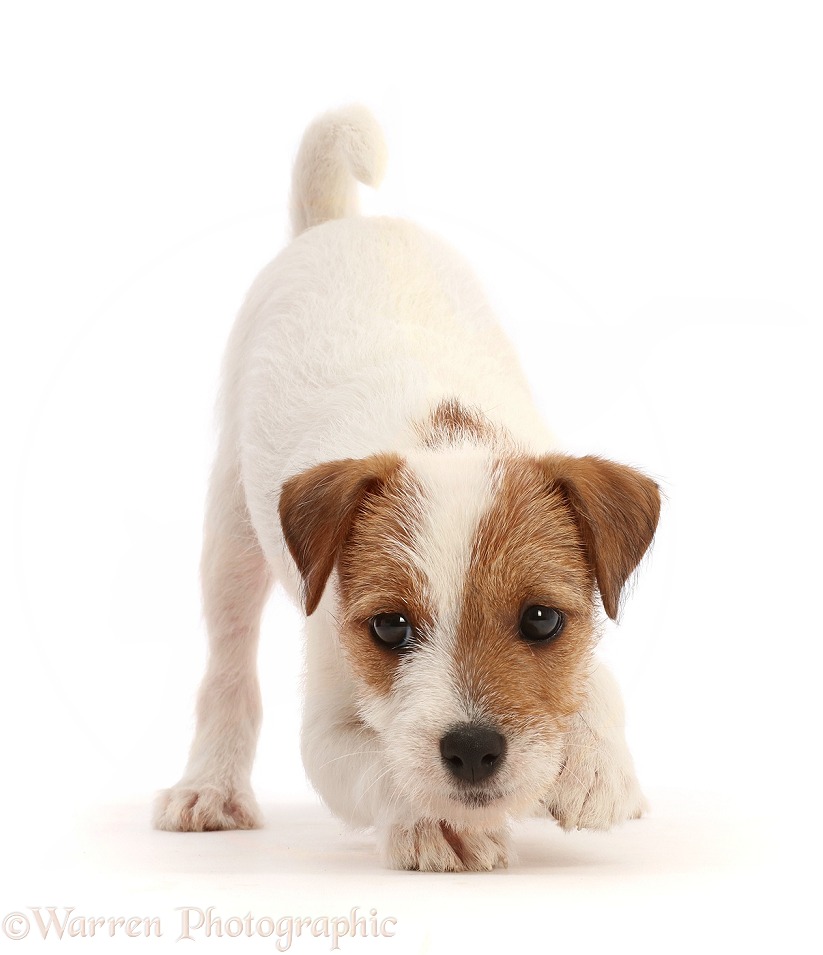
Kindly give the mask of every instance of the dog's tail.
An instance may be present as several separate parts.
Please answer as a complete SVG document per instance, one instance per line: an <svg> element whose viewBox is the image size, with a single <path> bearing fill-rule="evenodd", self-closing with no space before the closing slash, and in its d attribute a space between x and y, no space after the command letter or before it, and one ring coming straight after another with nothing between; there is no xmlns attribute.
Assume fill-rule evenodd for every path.
<svg viewBox="0 0 823 955"><path fill-rule="evenodd" d="M313 122L306 130L295 161L292 178L291 219L294 237L306 229L328 220L358 214L357 181L375 187L380 184L386 164L386 147L381 128L369 110L359 105L353 105L324 114Z"/></svg>

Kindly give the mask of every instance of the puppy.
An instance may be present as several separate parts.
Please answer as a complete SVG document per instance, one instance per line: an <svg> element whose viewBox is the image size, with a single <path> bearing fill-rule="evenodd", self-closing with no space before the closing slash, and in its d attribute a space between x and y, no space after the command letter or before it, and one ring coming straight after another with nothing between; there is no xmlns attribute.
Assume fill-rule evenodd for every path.
<svg viewBox="0 0 823 955"><path fill-rule="evenodd" d="M321 117L306 132L294 166L291 213L295 240L257 277L231 333L224 365L220 439L208 499L201 570L210 655L198 702L196 733L184 777L158 799L154 824L161 829L194 831L258 827L262 820L249 783L262 712L255 661L261 610L275 581L304 604L306 615L306 688L302 748L307 775L331 810L354 827L375 827L386 866L433 871L487 870L508 864L508 828L513 818L536 813L553 817L563 828L604 828L641 814L645 805L624 739L621 699L611 676L591 657L597 635L598 599L615 619L623 586L651 543L661 507L657 484L631 468L595 457L572 457L556 452L516 359L468 266L443 242L404 220L357 217L357 182L378 185L386 156L381 131L368 111L355 106Z"/></svg>

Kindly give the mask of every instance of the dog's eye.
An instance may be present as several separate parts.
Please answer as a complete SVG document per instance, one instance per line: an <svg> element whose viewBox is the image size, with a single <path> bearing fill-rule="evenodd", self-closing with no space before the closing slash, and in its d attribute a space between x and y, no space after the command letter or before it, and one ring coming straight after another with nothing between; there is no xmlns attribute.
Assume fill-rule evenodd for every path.
<svg viewBox="0 0 823 955"><path fill-rule="evenodd" d="M528 641L547 641L557 636L562 630L565 620L564 615L557 609L536 605L527 608L523 613L520 620L520 635Z"/></svg>
<svg viewBox="0 0 823 955"><path fill-rule="evenodd" d="M371 619L371 629L374 635L381 643L393 649L403 648L410 643L414 635L414 629L406 617L400 613L386 613L377 615Z"/></svg>

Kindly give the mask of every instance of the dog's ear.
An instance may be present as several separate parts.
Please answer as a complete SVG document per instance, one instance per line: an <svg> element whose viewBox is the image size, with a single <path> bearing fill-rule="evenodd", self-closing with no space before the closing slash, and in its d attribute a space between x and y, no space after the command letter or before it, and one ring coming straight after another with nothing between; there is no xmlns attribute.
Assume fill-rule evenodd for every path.
<svg viewBox="0 0 823 955"><path fill-rule="evenodd" d="M626 581L649 547L657 526L661 503L660 490L655 482L632 468L593 456L575 457L552 455L543 459L543 466L552 486L560 488L575 514L590 564L593 568L603 604L608 616L613 619L617 617L621 592Z"/></svg>
<svg viewBox="0 0 823 955"><path fill-rule="evenodd" d="M377 489L400 464L398 456L386 454L360 459L344 459L320 464L296 475L284 483L279 500L279 514L285 541L303 579L303 599L307 615L311 615L319 603L327 582L350 531L358 510L367 494Z"/></svg>

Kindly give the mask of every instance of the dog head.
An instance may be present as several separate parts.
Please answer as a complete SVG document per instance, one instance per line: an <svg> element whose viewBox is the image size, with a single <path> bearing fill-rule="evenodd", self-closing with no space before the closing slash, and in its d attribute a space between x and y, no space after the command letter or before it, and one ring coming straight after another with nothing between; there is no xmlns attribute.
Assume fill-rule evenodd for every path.
<svg viewBox="0 0 823 955"><path fill-rule="evenodd" d="M548 792L560 768L563 735L582 702L590 654L596 640L597 593L609 617L616 617L624 584L650 545L657 523L661 499L655 482L632 469L596 457L538 456L519 451L498 432L481 433L476 417L457 422L442 412L431 421L418 448L402 455L389 454L323 463L288 480L281 491L280 513L285 539L302 576L307 614L317 607L332 571L336 570L339 638L356 685L360 718L379 735L398 789L428 816L472 825L497 825L506 815L526 811Z"/></svg>

